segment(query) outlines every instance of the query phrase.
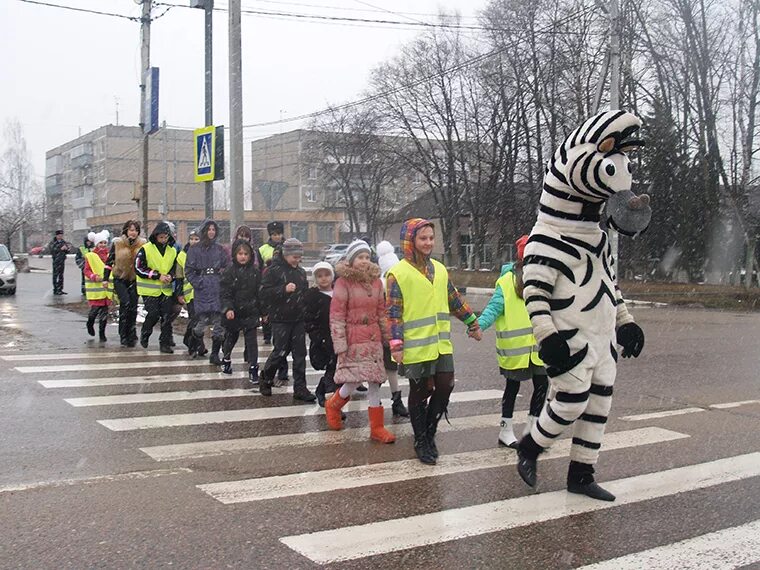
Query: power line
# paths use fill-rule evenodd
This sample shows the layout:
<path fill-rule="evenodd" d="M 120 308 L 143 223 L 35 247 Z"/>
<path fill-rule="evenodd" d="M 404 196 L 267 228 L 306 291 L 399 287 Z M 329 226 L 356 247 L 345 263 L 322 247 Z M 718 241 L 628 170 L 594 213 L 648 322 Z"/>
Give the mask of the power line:
<path fill-rule="evenodd" d="M 39 1 L 40 0 L 18 0 L 18 1 L 31 4 L 68 10 L 106 16 L 122 18 L 132 21 L 139 22 L 140 18 L 117 13 L 107 12 L 57 4 Z"/>
<path fill-rule="evenodd" d="M 279 5 L 317 8 L 338 11 L 365 12 L 373 13 L 384 12 L 392 13 L 399 16 L 412 16 L 437 17 L 441 14 L 411 12 L 397 12 L 377 7 L 367 3 L 361 3 L 367 6 L 371 6 L 373 9 L 334 6 L 319 4 L 312 4 L 297 2 L 290 2 L 282 0 L 250 0 L 254 2 Z M 467 17 L 464 19 L 478 19 L 473 17 Z"/>

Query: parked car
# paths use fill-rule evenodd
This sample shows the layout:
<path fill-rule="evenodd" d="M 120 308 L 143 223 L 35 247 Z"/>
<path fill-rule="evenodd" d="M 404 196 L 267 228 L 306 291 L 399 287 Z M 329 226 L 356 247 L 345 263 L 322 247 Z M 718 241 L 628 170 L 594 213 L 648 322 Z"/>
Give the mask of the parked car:
<path fill-rule="evenodd" d="M 0 244 L 0 292 L 6 293 L 12 295 L 16 293 L 17 277 L 17 273 L 14 261 L 6 245 Z"/>
<path fill-rule="evenodd" d="M 29 251 L 29 255 L 37 255 L 40 257 L 42 257 L 46 250 L 46 246 L 34 246 L 36 247 L 32 247 Z"/>
<path fill-rule="evenodd" d="M 349 244 L 331 244 L 322 249 L 322 253 L 320 257 L 321 261 L 327 261 L 335 265 L 337 262 L 332 262 L 326 258 L 338 254 L 341 256 L 345 254 Z"/>

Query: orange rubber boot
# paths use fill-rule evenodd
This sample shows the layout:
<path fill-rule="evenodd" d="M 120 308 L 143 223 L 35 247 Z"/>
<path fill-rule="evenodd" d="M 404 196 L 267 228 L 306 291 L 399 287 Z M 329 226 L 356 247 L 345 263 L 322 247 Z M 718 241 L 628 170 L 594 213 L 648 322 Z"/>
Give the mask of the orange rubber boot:
<path fill-rule="evenodd" d="M 341 430 L 343 427 L 343 422 L 341 416 L 341 410 L 350 399 L 350 397 L 344 399 L 339 395 L 339 389 L 334 392 L 332 397 L 325 403 L 325 411 L 328 427 L 333 430 Z"/>
<path fill-rule="evenodd" d="M 393 434 L 384 427 L 384 410 L 382 406 L 378 406 L 376 407 L 369 407 L 368 412 L 371 431 L 370 437 L 373 440 L 389 444 L 395 442 L 395 435 Z"/>

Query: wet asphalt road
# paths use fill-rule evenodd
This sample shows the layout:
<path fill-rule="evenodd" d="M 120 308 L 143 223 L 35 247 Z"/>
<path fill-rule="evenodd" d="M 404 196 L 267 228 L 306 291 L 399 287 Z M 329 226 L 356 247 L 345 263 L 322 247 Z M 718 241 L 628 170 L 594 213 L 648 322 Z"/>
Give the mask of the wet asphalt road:
<path fill-rule="evenodd" d="M 190 362 L 181 354 L 147 357 L 143 349 L 119 349 L 115 326 L 109 326 L 109 342 L 102 346 L 85 336 L 83 316 L 60 306 L 78 301 L 78 273 L 69 259 L 64 298 L 52 298 L 49 273 L 21 274 L 17 297 L 0 297 L 0 568 L 317 568 L 320 560 L 336 568 L 572 568 L 664 547 L 666 557 L 658 563 L 616 562 L 611 567 L 684 567 L 677 559 L 674 543 L 697 540 L 687 546 L 698 553 L 699 538 L 722 530 L 745 529 L 760 518 L 760 315 L 663 308 L 633 310 L 636 318 L 648 334 L 644 354 L 638 360 L 621 360 L 606 443 L 598 468 L 599 482 L 636 478 L 611 508 L 599 509 L 590 500 L 580 500 L 580 510 L 549 516 L 554 504 L 572 510 L 579 501 L 563 492 L 567 457 L 548 458 L 540 464 L 539 495 L 532 495 L 514 472 L 514 451 L 497 448 L 499 393 L 504 388 L 496 370 L 492 333 L 481 344 L 467 339 L 457 327 L 454 335 L 458 383 L 455 394 L 480 393 L 450 406 L 451 425 L 442 427 L 438 440 L 443 458 L 481 451 L 477 459 L 468 455 L 451 473 L 420 474 L 416 462 L 394 463 L 385 475 L 393 481 L 377 479 L 377 472 L 364 470 L 348 483 L 339 482 L 352 472 L 338 469 L 405 461 L 414 458 L 407 420 L 388 420 L 400 436 L 395 444 L 386 447 L 366 440 L 356 431 L 367 426 L 366 412 L 349 412 L 346 432 L 328 435 L 322 414 L 311 414 L 316 406 L 296 406 L 289 394 L 281 393 L 267 399 L 251 392 L 226 392 L 234 397 L 220 397 L 220 391 L 247 389 L 238 355 L 233 379 L 224 378 L 206 363 Z M 494 509 L 500 521 L 494 529 L 478 529 L 463 509 L 500 502 Z M 717 554 L 720 563 L 695 567 L 757 567 L 760 564 L 760 538 L 743 547 L 748 556 L 738 565 L 727 554 Z M 162 416 L 165 426 L 115 431 L 97 421 Z M 273 416 L 301 413 L 300 416 L 246 419 L 195 414 L 274 409 Z M 224 504 L 216 487 L 205 485 L 259 478 L 242 489 L 234 488 L 229 496 L 238 503 Z M 75 398 L 163 393 L 161 401 L 73 400 Z M 453 539 L 429 538 L 422 529 L 443 522 L 453 528 Z M 669 486 L 669 477 L 682 482 L 694 471 L 703 483 L 679 490 Z M 318 548 L 288 537 L 341 529 L 337 534 L 315 534 Z M 716 480 L 705 484 L 711 464 L 723 466 Z M 522 522 L 512 522 L 523 501 L 529 506 Z M 524 412 L 530 391 L 525 385 L 517 405 Z M 388 527 L 352 528 L 392 519 Z M 353 542 L 370 540 L 371 546 L 355 552 Z M 636 417 L 675 409 L 678 415 Z M 171 380 L 188 373 L 196 376 L 177 382 Z M 168 368 L 159 366 L 171 362 L 190 364 Z"/>

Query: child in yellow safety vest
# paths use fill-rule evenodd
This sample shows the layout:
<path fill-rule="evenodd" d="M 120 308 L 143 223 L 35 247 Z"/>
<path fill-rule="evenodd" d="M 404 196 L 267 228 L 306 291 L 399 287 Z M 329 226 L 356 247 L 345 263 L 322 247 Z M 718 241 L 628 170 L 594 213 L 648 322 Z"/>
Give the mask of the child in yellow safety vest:
<path fill-rule="evenodd" d="M 478 319 L 482 331 L 495 325 L 497 355 L 500 371 L 507 381 L 502 400 L 502 415 L 498 440 L 498 445 L 517 449 L 517 441 L 512 426 L 515 401 L 522 382 L 532 378 L 534 388 L 525 433 L 529 432 L 541 411 L 547 394 L 548 380 L 543 363 L 539 357 L 537 345 L 523 297 L 522 263 L 525 246 L 529 236 L 525 235 L 516 241 L 518 263 L 504 265 L 493 294 L 488 304 Z"/>
<path fill-rule="evenodd" d="M 97 318 L 99 325 L 99 342 L 106 342 L 105 330 L 107 325 L 109 307 L 112 297 L 112 293 L 106 273 L 106 269 L 110 275 L 110 267 L 104 264 L 109 255 L 108 240 L 110 235 L 107 229 L 98 233 L 90 232 L 87 238 L 96 245 L 92 250 L 84 255 L 84 264 L 83 271 L 85 279 L 85 293 L 90 309 L 87 321 L 87 331 L 90 336 L 95 336 L 94 322 Z"/>

